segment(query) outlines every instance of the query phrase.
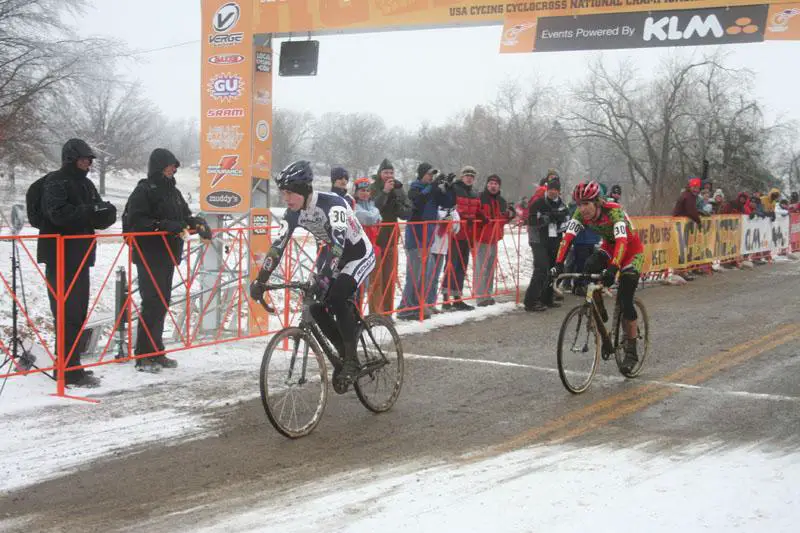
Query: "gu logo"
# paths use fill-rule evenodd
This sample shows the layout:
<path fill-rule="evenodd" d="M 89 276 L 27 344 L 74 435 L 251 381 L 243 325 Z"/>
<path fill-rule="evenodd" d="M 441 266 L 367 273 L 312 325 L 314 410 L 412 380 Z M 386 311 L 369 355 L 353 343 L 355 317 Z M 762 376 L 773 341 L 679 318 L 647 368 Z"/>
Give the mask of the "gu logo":
<path fill-rule="evenodd" d="M 227 102 L 238 99 L 242 95 L 242 91 L 244 86 L 244 82 L 240 76 L 235 74 L 226 73 L 220 74 L 213 77 L 208 84 L 207 88 L 211 97 L 222 102 Z"/>

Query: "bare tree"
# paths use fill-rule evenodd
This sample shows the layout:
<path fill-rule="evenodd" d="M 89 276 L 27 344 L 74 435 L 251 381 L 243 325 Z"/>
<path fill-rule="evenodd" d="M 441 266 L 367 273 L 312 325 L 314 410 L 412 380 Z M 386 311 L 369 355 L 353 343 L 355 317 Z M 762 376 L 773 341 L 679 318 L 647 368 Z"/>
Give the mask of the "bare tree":
<path fill-rule="evenodd" d="M 49 107 L 49 99 L 61 92 L 71 89 L 73 83 L 84 78 L 89 70 L 117 47 L 112 42 L 100 39 L 79 39 L 64 22 L 66 15 L 81 13 L 86 4 L 85 0 L 0 0 L 0 158 L 9 166 L 11 180 L 17 165 L 37 167 L 43 166 L 47 150 L 45 130 L 48 117 L 44 110 Z"/>
<path fill-rule="evenodd" d="M 278 172 L 300 156 L 304 151 L 304 147 L 311 137 L 311 132 L 314 122 L 314 116 L 308 112 L 301 112 L 284 109 L 275 109 L 273 117 L 273 128 L 272 163 L 273 174 Z"/>
<path fill-rule="evenodd" d="M 365 175 L 371 166 L 387 155 L 387 128 L 383 119 L 372 113 L 329 113 L 322 116 L 315 124 L 314 130 L 312 151 L 318 160 L 329 165 L 343 165 L 354 175 Z"/>
<path fill-rule="evenodd" d="M 99 176 L 99 194 L 105 194 L 106 178 L 109 172 L 128 170 L 141 170 L 146 167 L 148 157 L 166 122 L 153 103 L 140 96 L 141 88 L 139 84 L 108 79 L 80 85 L 78 93 L 62 98 L 63 111 L 56 124 L 58 132 L 82 138 L 88 142 L 98 154 L 95 163 Z"/>

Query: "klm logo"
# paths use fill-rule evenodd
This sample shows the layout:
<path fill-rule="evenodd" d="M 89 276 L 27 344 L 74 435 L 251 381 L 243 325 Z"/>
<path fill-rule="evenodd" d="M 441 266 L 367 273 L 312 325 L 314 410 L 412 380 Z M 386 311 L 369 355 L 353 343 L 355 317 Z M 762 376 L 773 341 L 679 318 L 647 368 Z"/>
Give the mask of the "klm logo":
<path fill-rule="evenodd" d="M 698 15 L 693 16 L 682 29 L 680 18 L 676 16 L 663 17 L 659 18 L 647 17 L 643 31 L 643 41 L 649 41 L 653 40 L 666 41 L 686 40 L 696 37 L 703 38 L 710 34 L 717 38 L 723 37 L 726 32 L 715 14 L 711 14 L 704 18 Z"/>

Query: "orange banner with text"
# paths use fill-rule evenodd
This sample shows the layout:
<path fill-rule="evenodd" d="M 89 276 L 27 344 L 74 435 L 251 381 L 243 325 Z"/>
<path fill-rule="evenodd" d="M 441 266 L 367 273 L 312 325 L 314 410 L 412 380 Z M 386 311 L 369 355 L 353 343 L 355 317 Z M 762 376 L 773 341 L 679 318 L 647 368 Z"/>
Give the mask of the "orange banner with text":
<path fill-rule="evenodd" d="M 273 120 L 272 93 L 272 50 L 268 47 L 254 47 L 255 68 L 252 98 L 253 120 L 253 177 L 264 179 L 269 179 L 271 174 L 272 152 L 272 124 Z"/>
<path fill-rule="evenodd" d="M 623 0 L 545 0 L 522 2 L 443 0 L 413 0 L 391 1 L 359 0 L 340 1 L 332 0 L 251 0 L 258 3 L 253 30 L 257 33 L 267 33 L 284 34 L 309 31 L 362 30 L 366 29 L 383 30 L 456 26 L 502 24 L 507 18 L 522 17 L 564 16 L 598 14 L 741 6 L 754 4 L 753 0 L 678 0 L 670 2 L 649 2 L 633 3 Z M 777 4 L 780 2 L 766 0 L 757 4 Z"/>
<path fill-rule="evenodd" d="M 768 12 L 767 25 L 765 31 L 765 39 L 770 40 L 800 40 L 800 3 L 788 3 L 786 4 L 772 4 Z"/>
<path fill-rule="evenodd" d="M 255 280 L 271 244 L 270 231 L 271 216 L 269 208 L 253 208 L 250 212 L 250 256 L 249 277 L 250 281 Z M 261 331 L 269 330 L 267 321 L 268 315 L 265 309 L 258 303 L 251 300 L 249 326 L 250 334 L 257 334 Z"/>
<path fill-rule="evenodd" d="M 253 5 L 249 2 L 238 3 L 222 0 L 202 0 L 202 62 L 201 77 L 203 88 L 201 102 L 201 210 L 208 212 L 244 213 L 250 209 L 251 163 L 251 105 L 253 58 L 251 22 L 253 17 Z"/>

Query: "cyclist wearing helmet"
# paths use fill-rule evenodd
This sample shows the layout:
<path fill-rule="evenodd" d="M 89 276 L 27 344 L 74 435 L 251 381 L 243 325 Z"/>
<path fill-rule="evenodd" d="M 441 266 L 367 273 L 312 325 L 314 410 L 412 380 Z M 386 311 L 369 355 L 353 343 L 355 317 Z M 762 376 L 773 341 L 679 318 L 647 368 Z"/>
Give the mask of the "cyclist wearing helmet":
<path fill-rule="evenodd" d="M 251 283 L 250 294 L 253 299 L 262 302 L 266 283 L 278 265 L 293 232 L 297 227 L 301 227 L 313 234 L 317 241 L 325 244 L 317 260 L 317 288 L 321 303 L 312 304 L 311 312 L 321 329 L 337 349 L 343 361 L 342 367 L 334 369 L 333 378 L 335 391 L 343 393 L 355 378 L 359 368 L 356 355 L 356 318 L 348 302 L 373 269 L 375 264 L 375 256 L 370 242 L 347 201 L 334 193 L 317 192 L 312 190 L 313 173 L 308 161 L 298 161 L 291 164 L 282 171 L 277 182 L 288 208 L 280 229 L 280 234 L 269 250 L 256 280 Z"/>
<path fill-rule="evenodd" d="M 599 184 L 595 181 L 579 183 L 575 188 L 573 194 L 577 207 L 559 247 L 553 274 L 557 276 L 563 272 L 564 268 L 563 264 L 572 241 L 579 232 L 585 228 L 592 230 L 602 238 L 601 246 L 586 263 L 586 273 L 603 273 L 602 283 L 608 287 L 614 284 L 618 271 L 620 275 L 618 295 L 622 308 L 623 324 L 626 337 L 623 371 L 633 369 L 638 361 L 636 350 L 637 326 L 637 315 L 634 305 L 634 297 L 644 259 L 643 247 L 627 215 L 621 205 L 602 198 Z"/>

